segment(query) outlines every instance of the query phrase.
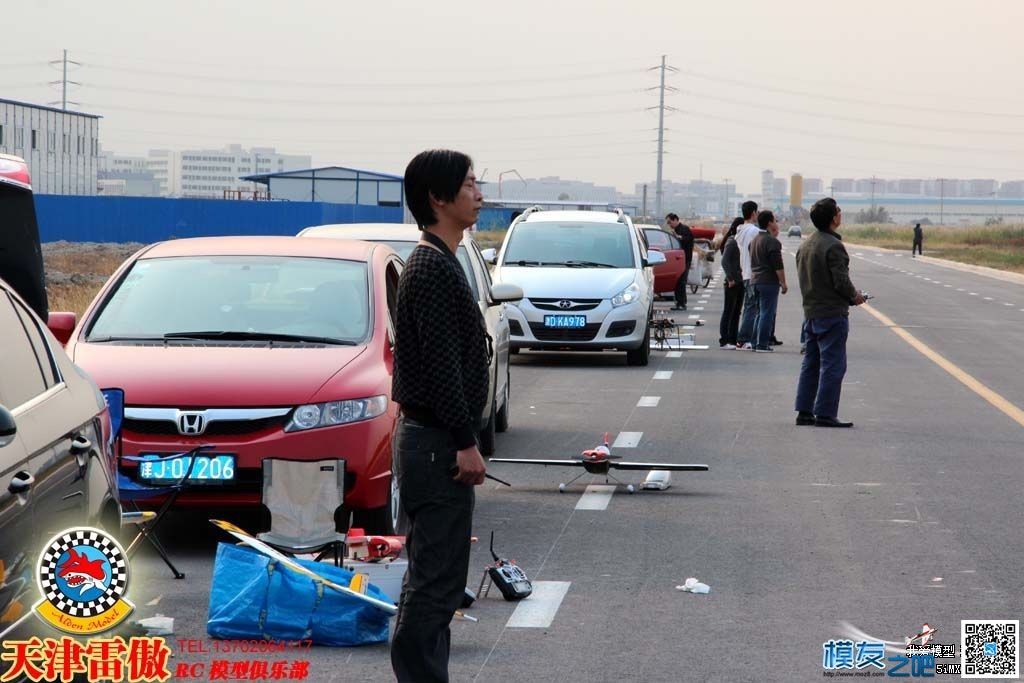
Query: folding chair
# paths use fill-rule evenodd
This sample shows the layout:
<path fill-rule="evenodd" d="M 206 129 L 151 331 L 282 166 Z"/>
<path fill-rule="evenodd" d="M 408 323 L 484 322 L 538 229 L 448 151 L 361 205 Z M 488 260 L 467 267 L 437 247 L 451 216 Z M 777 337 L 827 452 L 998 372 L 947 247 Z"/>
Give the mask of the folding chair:
<path fill-rule="evenodd" d="M 118 466 L 118 481 L 119 499 L 122 505 L 121 527 L 135 525 L 137 533 L 125 550 L 127 556 L 131 559 L 143 540 L 147 540 L 171 570 L 175 579 L 182 579 L 185 575 L 176 568 L 156 534 L 158 526 L 186 486 L 197 460 L 194 456 L 215 446 L 203 445 L 189 451 L 159 458 L 131 456 L 122 456 L 120 431 L 124 412 L 124 392 L 120 389 L 102 389 L 110 413 L 112 437 L 119 466 L 122 461 L 137 462 L 140 467 L 151 466 L 155 461 L 168 462 L 185 458 L 189 458 L 181 476 L 160 484 L 147 484 L 123 474 Z M 139 506 L 139 501 L 150 499 L 163 496 L 163 501 L 156 511 L 143 511 Z M 125 510 L 126 504 L 132 506 L 132 510 Z"/>
<path fill-rule="evenodd" d="M 269 510 L 271 523 L 269 531 L 257 534 L 260 540 L 283 552 L 294 555 L 298 554 L 317 553 L 316 561 L 320 560 L 333 551 L 335 565 L 340 566 L 344 550 L 345 534 L 336 533 L 335 514 L 344 503 L 345 461 L 340 459 L 326 459 L 313 461 L 276 458 L 265 458 L 262 462 L 263 481 L 261 503 Z"/>

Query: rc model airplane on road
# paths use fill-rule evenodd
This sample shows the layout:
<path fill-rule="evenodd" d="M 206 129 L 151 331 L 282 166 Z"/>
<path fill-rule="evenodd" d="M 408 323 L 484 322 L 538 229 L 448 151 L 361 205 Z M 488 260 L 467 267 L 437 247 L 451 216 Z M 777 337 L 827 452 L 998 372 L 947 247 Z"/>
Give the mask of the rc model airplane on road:
<path fill-rule="evenodd" d="M 581 467 L 586 470 L 567 482 L 559 484 L 559 492 L 564 492 L 568 486 L 587 473 L 605 476 L 605 482 L 612 478 L 617 485 L 624 486 L 629 493 L 634 493 L 636 489 L 633 484 L 624 484 L 610 473 L 610 469 L 660 471 L 709 471 L 708 464 L 682 464 L 622 461 L 620 455 L 612 455 L 608 440 L 608 433 L 605 433 L 603 444 L 591 449 L 585 450 L 580 454 L 568 459 L 536 459 L 490 458 L 489 462 L 501 462 L 517 464 L 552 466 L 570 466 Z"/>

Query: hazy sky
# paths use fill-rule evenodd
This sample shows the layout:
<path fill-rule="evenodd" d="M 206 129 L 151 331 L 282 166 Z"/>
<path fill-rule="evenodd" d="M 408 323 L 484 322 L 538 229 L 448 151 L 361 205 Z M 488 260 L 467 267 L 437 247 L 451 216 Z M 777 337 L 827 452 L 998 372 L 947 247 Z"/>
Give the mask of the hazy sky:
<path fill-rule="evenodd" d="M 335 164 L 398 173 L 413 154 L 425 147 L 450 146 L 469 152 L 487 180 L 510 168 L 529 178 L 553 174 L 632 190 L 634 183 L 655 179 L 657 73 L 662 53 L 678 71 L 668 75 L 670 112 L 663 177 L 670 180 L 730 178 L 744 192 L 758 192 L 762 168 L 814 177 L 897 177 L 1024 178 L 1023 4 L 1022 0 L 861 0 L 857 2 L 728 0 L 710 2 L 625 0 L 484 2 L 370 0 L 123 1 L 5 0 L 8 30 L 0 47 L 0 97 L 43 103 L 60 98 L 58 89 L 44 84 L 60 75 L 45 63 L 65 49 L 78 62 L 70 77 L 83 83 L 70 91 L 80 110 L 103 115 L 100 140 L 106 150 L 138 155 L 150 148 L 220 147 L 232 142 L 312 155 L 315 165 Z"/>

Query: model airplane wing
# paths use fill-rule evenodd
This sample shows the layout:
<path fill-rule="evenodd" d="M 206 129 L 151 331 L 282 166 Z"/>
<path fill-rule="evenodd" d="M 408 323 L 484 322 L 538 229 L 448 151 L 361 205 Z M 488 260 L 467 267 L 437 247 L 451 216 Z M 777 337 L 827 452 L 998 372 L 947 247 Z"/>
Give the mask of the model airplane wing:
<path fill-rule="evenodd" d="M 652 470 L 675 471 L 708 471 L 709 467 L 705 464 L 677 464 L 655 463 L 629 462 L 614 461 L 610 463 L 611 468 L 630 470 Z"/>
<path fill-rule="evenodd" d="M 558 459 L 528 459 L 506 458 L 489 458 L 489 462 L 503 462 L 517 464 L 526 464 L 550 466 L 584 466 L 584 460 Z"/>

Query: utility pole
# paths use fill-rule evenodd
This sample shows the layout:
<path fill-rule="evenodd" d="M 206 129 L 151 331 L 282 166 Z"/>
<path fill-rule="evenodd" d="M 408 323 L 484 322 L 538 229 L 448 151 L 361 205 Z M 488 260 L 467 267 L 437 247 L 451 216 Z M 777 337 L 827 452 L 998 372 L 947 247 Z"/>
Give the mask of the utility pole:
<path fill-rule="evenodd" d="M 678 70 L 666 64 L 666 56 L 662 54 L 660 67 L 652 67 L 660 70 L 659 100 L 658 111 L 659 116 L 657 160 L 655 211 L 660 218 L 662 214 L 663 204 L 663 166 L 664 144 L 664 117 L 666 109 L 672 110 L 672 106 L 666 107 L 665 102 L 665 90 L 675 91 L 671 86 L 667 88 L 665 83 L 666 71 L 676 71 Z"/>
<path fill-rule="evenodd" d="M 642 200 L 642 214 L 646 219 L 647 215 L 647 204 L 648 190 L 648 186 L 646 183 L 643 185 Z"/>
<path fill-rule="evenodd" d="M 66 49 L 63 49 L 63 56 L 61 60 L 52 60 L 48 63 L 52 65 L 61 65 L 62 71 L 62 78 L 58 81 L 50 81 L 51 85 L 62 85 L 62 98 L 60 103 L 63 111 L 66 111 L 68 103 L 67 94 L 68 85 L 80 85 L 82 83 L 68 80 L 68 63 L 77 66 L 81 66 L 81 63 L 68 59 Z M 79 104 L 76 102 L 71 102 L 71 104 Z M 51 104 L 57 104 L 52 101 Z"/>
<path fill-rule="evenodd" d="M 725 220 L 729 220 L 729 178 L 724 178 L 725 188 L 725 197 L 724 216 Z"/>

